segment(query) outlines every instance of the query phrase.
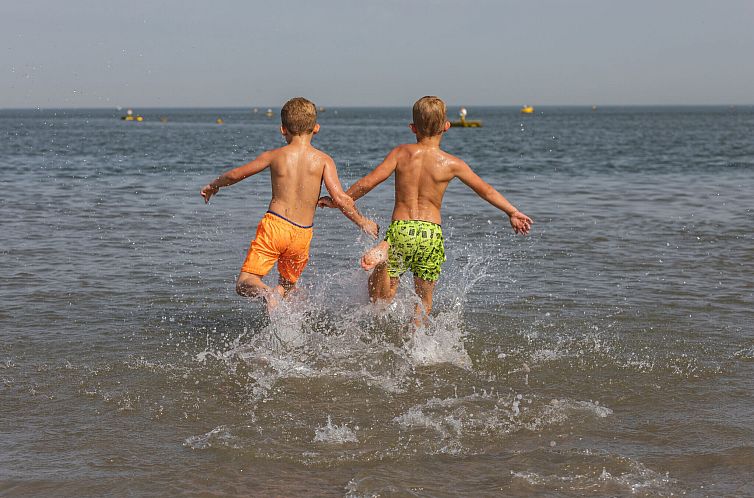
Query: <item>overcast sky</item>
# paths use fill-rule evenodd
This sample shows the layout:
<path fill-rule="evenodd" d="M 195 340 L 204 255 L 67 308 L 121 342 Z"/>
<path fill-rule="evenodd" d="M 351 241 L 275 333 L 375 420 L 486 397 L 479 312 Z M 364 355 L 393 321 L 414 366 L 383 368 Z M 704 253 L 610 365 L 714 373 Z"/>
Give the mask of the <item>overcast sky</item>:
<path fill-rule="evenodd" d="M 754 0 L 519 0 L 294 0 L 276 1 L 98 0 L 3 0 L 0 7 L 0 108 L 16 107 L 279 106 L 289 97 L 303 95 L 324 106 L 409 105 L 421 95 L 438 94 L 450 104 L 488 105 L 697 104 L 754 104 Z"/>

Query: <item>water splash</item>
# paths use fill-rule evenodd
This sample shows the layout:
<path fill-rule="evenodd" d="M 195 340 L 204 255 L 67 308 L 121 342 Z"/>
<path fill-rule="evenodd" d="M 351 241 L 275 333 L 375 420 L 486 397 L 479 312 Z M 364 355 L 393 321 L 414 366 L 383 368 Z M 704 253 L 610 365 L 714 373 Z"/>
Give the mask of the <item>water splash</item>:
<path fill-rule="evenodd" d="M 340 426 L 333 425 L 332 420 L 330 415 L 328 415 L 326 425 L 322 427 L 318 427 L 315 431 L 313 442 L 318 443 L 338 444 L 349 443 L 355 443 L 359 441 L 354 431 L 348 427 L 345 423 Z"/>
<path fill-rule="evenodd" d="M 229 371 L 237 372 L 241 366 L 248 378 L 251 399 L 264 399 L 276 384 L 286 379 L 331 378 L 349 379 L 393 393 L 403 392 L 416 369 L 444 364 L 471 371 L 472 361 L 466 349 L 466 334 L 463 328 L 463 305 L 466 294 L 484 274 L 481 262 L 475 261 L 460 268 L 455 280 L 461 283 L 424 327 L 412 332 L 409 325 L 418 299 L 406 281 L 391 306 L 386 307 L 361 303 L 337 302 L 332 291 L 332 280 L 326 280 L 317 287 L 304 288 L 295 298 L 285 301 L 271 314 L 269 322 L 255 331 L 246 331 L 224 348 L 212 348 L 201 351 L 194 356 L 196 361 L 203 364 L 211 360 L 223 363 Z"/>

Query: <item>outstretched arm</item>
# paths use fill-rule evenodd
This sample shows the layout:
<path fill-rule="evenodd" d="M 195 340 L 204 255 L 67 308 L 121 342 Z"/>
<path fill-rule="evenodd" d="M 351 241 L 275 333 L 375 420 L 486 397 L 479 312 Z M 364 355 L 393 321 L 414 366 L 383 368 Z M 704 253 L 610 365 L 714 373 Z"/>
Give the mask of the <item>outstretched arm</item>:
<path fill-rule="evenodd" d="M 254 160 L 246 164 L 226 172 L 201 189 L 200 194 L 205 199 L 205 203 L 209 202 L 209 199 L 218 192 L 221 187 L 230 186 L 246 178 L 262 171 L 270 165 L 272 158 L 272 152 L 267 151 L 261 154 Z"/>
<path fill-rule="evenodd" d="M 397 166 L 398 158 L 400 152 L 399 148 L 395 148 L 388 154 L 382 162 L 369 173 L 350 186 L 346 192 L 354 201 L 360 198 L 391 176 Z"/>
<path fill-rule="evenodd" d="M 323 179 L 327 190 L 335 207 L 337 207 L 342 211 L 344 215 L 356 224 L 367 233 L 374 238 L 378 237 L 379 228 L 375 222 L 363 216 L 358 210 L 353 199 L 344 192 L 337 174 L 337 169 L 332 159 L 328 157 L 326 161 L 323 173 Z"/>
<path fill-rule="evenodd" d="M 529 217 L 519 211 L 501 194 L 497 190 L 482 179 L 463 161 L 459 161 L 455 168 L 455 176 L 472 189 L 477 195 L 505 213 L 509 216 L 511 225 L 516 233 L 528 234 L 533 222 Z"/>
<path fill-rule="evenodd" d="M 354 183 L 345 193 L 354 201 L 365 195 L 375 187 L 390 177 L 397 165 L 399 149 L 395 147 L 375 169 Z M 318 206 L 321 208 L 327 207 L 332 208 L 337 206 L 330 197 L 321 197 L 318 202 Z"/>

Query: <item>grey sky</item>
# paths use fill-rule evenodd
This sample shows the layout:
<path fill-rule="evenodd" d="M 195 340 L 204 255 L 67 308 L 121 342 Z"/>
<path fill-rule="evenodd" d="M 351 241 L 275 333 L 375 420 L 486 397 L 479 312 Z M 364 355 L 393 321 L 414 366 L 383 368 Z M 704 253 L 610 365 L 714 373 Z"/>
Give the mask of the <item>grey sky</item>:
<path fill-rule="evenodd" d="M 234 1 L 130 0 L 126 1 L 26 0 L 20 2 L 3 1 L 0 7 L 0 107 L 217 106 L 277 106 L 293 95 L 305 95 L 321 105 L 408 105 L 423 94 L 438 94 L 451 104 L 482 105 L 569 104 L 754 104 L 754 0 L 631 0 L 531 0 L 527 1 L 479 0 L 342 0 Z"/>

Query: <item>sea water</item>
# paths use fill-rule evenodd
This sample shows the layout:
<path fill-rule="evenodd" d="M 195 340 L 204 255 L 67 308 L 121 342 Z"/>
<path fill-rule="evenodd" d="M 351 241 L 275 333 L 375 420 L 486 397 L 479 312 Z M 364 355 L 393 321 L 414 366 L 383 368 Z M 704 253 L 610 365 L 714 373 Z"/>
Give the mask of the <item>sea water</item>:
<path fill-rule="evenodd" d="M 470 108 L 482 129 L 450 129 L 443 144 L 536 221 L 529 237 L 515 236 L 506 218 L 458 181 L 449 186 L 442 213 L 447 255 L 429 325 L 403 342 L 416 300 L 408 274 L 393 305 L 386 309 L 370 305 L 358 259 L 372 242 L 336 210 L 317 211 L 310 261 L 297 295 L 268 318 L 262 306 L 234 294 L 235 277 L 269 199 L 269 176 L 266 172 L 224 190 L 206 206 L 198 190 L 219 173 L 283 143 L 277 120 L 246 109 L 147 109 L 142 123 L 124 122 L 111 110 L 0 110 L 0 210 L 0 494 L 95 495 L 207 494 L 253 496 L 590 496 L 754 495 L 754 398 L 754 108 L 539 108 L 534 116 L 520 116 L 515 108 Z M 333 156 L 346 187 L 375 166 L 395 144 L 411 141 L 408 109 L 330 109 L 320 114 L 322 128 L 313 143 Z M 394 185 L 390 179 L 358 202 L 384 229 L 389 222 Z"/>

